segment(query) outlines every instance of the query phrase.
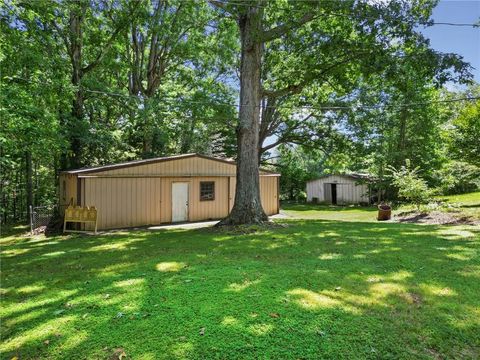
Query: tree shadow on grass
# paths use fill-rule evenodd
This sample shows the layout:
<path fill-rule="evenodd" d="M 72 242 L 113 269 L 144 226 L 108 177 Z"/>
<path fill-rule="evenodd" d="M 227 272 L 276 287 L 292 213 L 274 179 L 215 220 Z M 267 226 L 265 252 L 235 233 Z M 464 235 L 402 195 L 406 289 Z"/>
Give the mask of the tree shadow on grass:
<path fill-rule="evenodd" d="M 10 357 L 18 353 L 23 358 L 109 358 L 119 347 L 133 358 L 404 358 L 468 357 L 478 351 L 479 337 L 478 311 L 480 286 L 479 230 L 400 224 L 354 223 L 310 220 L 306 221 L 288 221 L 285 228 L 241 235 L 212 231 L 208 229 L 149 232 L 132 232 L 92 237 L 77 236 L 14 243 L 2 248 L 6 255 L 2 257 L 2 353 Z"/>

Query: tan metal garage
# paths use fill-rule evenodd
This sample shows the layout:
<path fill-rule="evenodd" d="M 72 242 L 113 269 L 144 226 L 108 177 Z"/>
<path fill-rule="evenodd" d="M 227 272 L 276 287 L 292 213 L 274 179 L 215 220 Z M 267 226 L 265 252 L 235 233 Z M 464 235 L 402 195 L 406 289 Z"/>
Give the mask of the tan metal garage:
<path fill-rule="evenodd" d="M 82 206 L 95 206 L 98 211 L 98 229 L 108 229 L 187 221 L 196 221 L 222 218 L 228 215 L 233 205 L 235 195 L 236 165 L 233 161 L 196 154 L 186 154 L 174 156 L 134 161 L 97 167 L 61 172 L 59 195 L 61 209 L 70 204 Z M 261 169 L 260 174 L 260 188 L 262 205 L 267 215 L 277 214 L 279 210 L 279 174 Z"/>

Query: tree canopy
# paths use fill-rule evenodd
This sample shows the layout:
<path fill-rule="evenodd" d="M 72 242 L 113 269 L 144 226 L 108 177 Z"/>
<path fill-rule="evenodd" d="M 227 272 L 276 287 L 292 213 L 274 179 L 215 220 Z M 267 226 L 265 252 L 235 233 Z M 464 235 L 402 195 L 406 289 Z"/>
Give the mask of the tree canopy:
<path fill-rule="evenodd" d="M 461 166 L 473 175 L 480 164 L 478 140 L 480 122 L 478 85 L 472 83 L 469 65 L 457 54 L 444 54 L 432 49 L 419 29 L 432 25 L 430 17 L 436 1 L 414 2 L 406 0 L 378 1 L 307 1 L 215 0 L 207 1 L 173 0 L 165 1 L 83 0 L 64 2 L 45 0 L 30 2 L 8 0 L 0 10 L 2 51 L 0 56 L 1 78 L 0 177 L 2 222 L 24 219 L 30 205 L 55 204 L 58 171 L 92 165 L 100 165 L 127 160 L 192 152 L 235 158 L 238 164 L 237 192 L 233 212 L 224 223 L 233 224 L 266 221 L 259 198 L 258 165 L 277 167 L 281 172 L 284 197 L 301 197 L 305 180 L 320 173 L 362 170 L 382 176 L 389 166 L 400 167 L 408 160 L 429 183 L 439 187 L 443 178 Z M 446 84 L 460 83 L 465 89 L 455 93 L 444 89 Z M 474 185 L 452 185 L 448 191 L 470 188 Z"/>

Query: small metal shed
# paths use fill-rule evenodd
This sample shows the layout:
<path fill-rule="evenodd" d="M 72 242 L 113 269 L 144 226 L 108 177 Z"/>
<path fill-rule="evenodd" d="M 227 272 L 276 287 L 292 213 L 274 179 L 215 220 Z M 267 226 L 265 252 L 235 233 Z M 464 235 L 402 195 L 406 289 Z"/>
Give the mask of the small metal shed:
<path fill-rule="evenodd" d="M 110 165 L 66 171 L 60 174 L 59 204 L 61 210 L 70 204 L 82 206 L 95 206 L 98 211 L 98 229 L 106 229 L 150 225 L 165 223 L 220 219 L 227 216 L 233 206 L 236 182 L 236 163 L 232 161 L 198 154 L 185 154 L 174 156 L 133 161 Z M 279 178 L 280 174 L 260 169 L 260 188 L 262 205 L 267 215 L 277 214 L 279 210 Z"/>
<path fill-rule="evenodd" d="M 311 202 L 314 201 L 331 204 L 349 204 L 370 203 L 371 196 L 370 191 L 370 185 L 373 179 L 370 175 L 364 174 L 346 174 L 326 175 L 314 180 L 308 181 L 306 187 L 307 197 L 307 201 Z"/>

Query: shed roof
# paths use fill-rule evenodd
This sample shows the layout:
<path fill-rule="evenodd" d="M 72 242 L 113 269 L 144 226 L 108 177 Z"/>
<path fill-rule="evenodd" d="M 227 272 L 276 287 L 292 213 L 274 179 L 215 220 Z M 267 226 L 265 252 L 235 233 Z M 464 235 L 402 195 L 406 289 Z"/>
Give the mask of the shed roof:
<path fill-rule="evenodd" d="M 311 180 L 309 181 L 313 181 L 325 178 L 331 176 L 341 176 L 354 179 L 356 180 L 375 181 L 376 177 L 370 174 L 364 173 L 359 173 L 351 172 L 353 173 L 348 173 L 340 174 L 342 173 L 327 174 Z"/>
<path fill-rule="evenodd" d="M 143 165 L 162 162 L 171 161 L 195 157 L 201 158 L 209 160 L 223 162 L 231 165 L 236 166 L 236 162 L 232 160 L 214 157 L 196 153 L 191 153 L 185 154 L 176 155 L 165 157 L 161 157 L 146 159 L 136 160 L 125 162 L 94 167 L 90 167 L 70 170 L 66 171 L 62 171 L 61 173 L 66 174 L 87 174 L 99 172 Z M 280 174 L 261 168 L 261 171 L 268 174 L 280 176 Z"/>

